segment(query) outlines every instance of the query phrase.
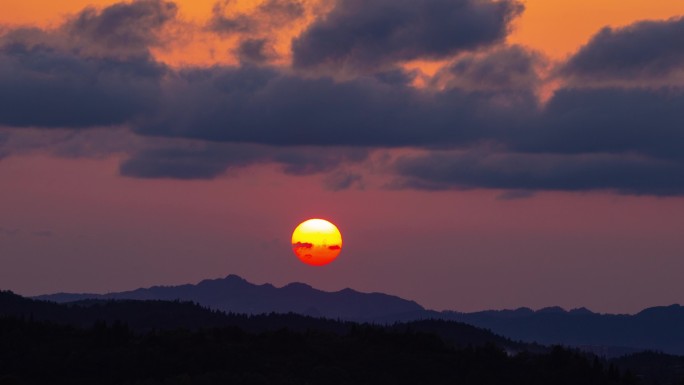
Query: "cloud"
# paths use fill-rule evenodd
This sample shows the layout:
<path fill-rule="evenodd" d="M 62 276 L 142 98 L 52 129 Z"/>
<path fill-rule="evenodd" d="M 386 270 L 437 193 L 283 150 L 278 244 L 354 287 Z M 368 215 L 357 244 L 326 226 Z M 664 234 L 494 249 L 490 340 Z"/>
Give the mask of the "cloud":
<path fill-rule="evenodd" d="M 684 18 L 676 18 L 664 21 L 644 21 L 620 28 L 605 27 L 597 34 L 562 66 L 559 71 L 562 76 L 579 81 L 597 81 L 602 82 L 615 79 L 631 81 L 635 78 L 644 79 L 666 77 L 674 72 L 681 72 L 684 66 Z"/>
<path fill-rule="evenodd" d="M 596 154 L 562 155 L 554 154 L 529 154 L 472 151 L 474 152 L 435 152 L 423 155 L 400 158 L 395 164 L 395 170 L 400 177 L 396 182 L 400 187 L 434 190 L 488 188 L 492 189 L 536 191 L 541 190 L 581 191 L 605 190 L 638 195 L 644 194 L 665 196 L 674 195 L 684 195 L 684 177 L 682 164 L 674 161 L 658 160 L 632 155 Z"/>
<path fill-rule="evenodd" d="M 43 146 L 63 156 L 100 156 L 117 152 L 129 155 L 119 168 L 123 176 L 146 178 L 213 179 L 232 169 L 273 163 L 288 175 L 323 174 L 323 185 L 332 191 L 364 186 L 369 156 L 375 150 L 422 155 L 403 156 L 386 171 L 402 187 L 427 189 L 486 188 L 505 190 L 503 199 L 519 198 L 538 190 L 608 190 L 631 194 L 682 195 L 681 171 L 684 167 L 684 89 L 675 82 L 666 86 L 622 86 L 620 82 L 583 82 L 576 79 L 636 79 L 647 83 L 655 76 L 670 76 L 678 69 L 680 35 L 681 19 L 642 23 L 616 30 L 604 30 L 560 67 L 553 81 L 561 80 L 559 87 L 543 104 L 538 98 L 548 63 L 542 56 L 523 47 L 502 44 L 512 18 L 522 10 L 520 4 L 510 1 L 445 1 L 381 1 L 338 0 L 327 15 L 317 20 L 294 41 L 294 68 L 268 65 L 271 40 L 259 35 L 260 24 L 250 36 L 239 36 L 240 65 L 172 68 L 155 61 L 148 48 L 163 43 L 159 33 L 176 15 L 173 3 L 150 1 L 117 4 L 99 11 L 86 10 L 54 30 L 23 28 L 7 30 L 0 40 L 0 124 L 25 131 L 0 133 L 0 157 Z M 247 16 L 257 23 L 301 18 L 297 2 L 267 1 Z M 400 61 L 441 57 L 446 63 L 432 79 L 397 65 Z M 629 52 L 656 42 L 655 35 L 667 41 L 632 59 Z M 348 65 L 355 69 L 350 77 L 317 70 L 322 66 L 335 70 Z M 113 146 L 107 133 L 124 129 L 129 139 Z M 321 49 L 312 51 L 324 38 L 333 40 Z M 51 128 L 55 136 L 39 134 L 41 128 Z M 425 87 L 414 87 L 415 80 L 425 80 Z M 88 127 L 91 137 L 77 132 Z M 611 68 L 612 74 L 602 74 L 602 68 Z"/>
<path fill-rule="evenodd" d="M 224 16 L 223 6 L 218 2 L 213 9 L 213 17 L 207 27 L 212 31 L 221 34 L 226 34 L 247 33 L 257 31 L 257 23 L 247 15 L 242 14 L 229 17 Z"/>
<path fill-rule="evenodd" d="M 263 2 L 253 11 L 249 13 L 242 13 L 234 12 L 234 14 L 226 15 L 231 12 L 228 9 L 232 2 L 224 0 L 216 3 L 213 8 L 212 13 L 212 17 L 208 25 L 209 30 L 222 35 L 249 34 L 262 34 L 269 31 L 285 27 L 301 18 L 305 15 L 305 10 L 304 6 L 300 1 L 292 0 L 267 0 Z"/>
<path fill-rule="evenodd" d="M 374 79 L 388 85 L 399 86 L 409 86 L 418 75 L 418 71 L 407 71 L 401 68 L 394 68 L 385 71 L 377 72 L 373 74 Z"/>
<path fill-rule="evenodd" d="M 522 3 L 511 0 L 494 1 L 484 0 L 378 0 L 374 1 L 358 0 L 337 0 L 329 13 L 312 24 L 292 43 L 294 67 L 301 69 L 328 67 L 335 69 L 349 68 L 351 72 L 375 70 L 392 66 L 396 63 L 418 59 L 444 59 L 463 51 L 477 49 L 502 41 L 507 36 L 510 21 L 523 11 Z"/>
<path fill-rule="evenodd" d="M 528 90 L 537 88 L 542 82 L 540 72 L 548 64 L 542 55 L 518 45 L 502 46 L 483 52 L 465 54 L 458 57 L 452 62 L 437 73 L 433 80 L 434 84 L 441 87 L 475 90 L 491 90 L 503 92 L 510 90 Z"/>
<path fill-rule="evenodd" d="M 110 54 L 114 51 L 145 53 L 150 46 L 162 45 L 163 41 L 160 36 L 160 31 L 165 25 L 176 17 L 178 8 L 175 3 L 158 0 L 137 0 L 130 3 L 121 2 L 109 6 L 100 11 L 91 7 L 87 8 L 66 22 L 62 27 L 71 37 L 86 47 L 99 46 Z"/>
<path fill-rule="evenodd" d="M 240 62 L 247 65 L 254 64 L 264 64 L 276 57 L 276 53 L 274 49 L 269 46 L 269 41 L 266 39 L 247 39 L 240 42 L 235 52 L 237 57 Z"/>
<path fill-rule="evenodd" d="M 324 181 L 324 186 L 328 189 L 334 191 L 339 191 L 348 189 L 354 186 L 363 187 L 363 183 L 362 182 L 363 178 L 361 174 L 341 171 L 337 171 L 328 175 Z"/>
<path fill-rule="evenodd" d="M 72 18 L 59 28 L 52 30 L 21 28 L 10 30 L 0 37 L 0 106 L 0 125 L 20 127 L 61 127 L 78 128 L 122 124 L 155 108 L 161 80 L 168 72 L 169 68 L 153 59 L 148 46 L 160 44 L 159 29 L 176 15 L 175 3 L 152 0 L 139 0 L 131 3 L 118 3 L 98 11 L 88 8 Z"/>
<path fill-rule="evenodd" d="M 168 178 L 189 180 L 194 179 L 213 179 L 225 172 L 230 165 L 238 167 L 257 161 L 257 158 L 247 152 L 236 151 L 229 153 L 225 153 L 205 148 L 161 148 L 145 150 L 135 154 L 120 165 L 120 174 L 125 176 L 141 178 Z"/>
<path fill-rule="evenodd" d="M 123 176 L 146 178 L 205 179 L 212 179 L 223 175 L 230 169 L 241 168 L 257 164 L 273 163 L 279 165 L 285 174 L 297 176 L 325 173 L 333 171 L 342 165 L 363 162 L 369 154 L 365 149 L 351 148 L 321 148 L 311 147 L 307 148 L 289 147 L 285 148 L 269 146 L 242 144 L 212 144 L 197 142 L 182 141 L 163 147 L 144 149 L 135 153 L 121 164 L 120 171 Z"/>
<path fill-rule="evenodd" d="M 684 159 L 681 149 L 684 148 L 684 88 L 612 88 L 566 88 L 558 90 L 549 102 L 537 120 L 531 122 L 529 130 L 523 130 L 513 141 L 515 147 L 520 151 L 542 153 L 578 154 L 583 153 L 635 153 L 658 158 L 673 158 Z"/>
<path fill-rule="evenodd" d="M 455 88 L 435 93 L 414 88 L 409 84 L 415 75 L 394 67 L 374 75 L 339 81 L 327 76 L 311 77 L 274 67 L 256 68 L 252 66 L 172 69 L 153 60 L 148 51 L 139 55 L 120 56 L 92 55 L 81 49 L 72 49 L 87 43 L 94 46 L 105 45 L 112 39 L 115 47 L 130 37 L 132 47 L 144 47 L 155 42 L 157 30 L 175 15 L 174 4 L 158 1 L 140 1 L 113 5 L 100 11 L 86 10 L 68 22 L 63 28 L 52 31 L 16 30 L 4 36 L 0 44 L 0 100 L 6 108 L 0 111 L 0 125 L 23 127 L 63 127 L 78 128 L 128 124 L 139 134 L 152 137 L 176 137 L 218 142 L 243 142 L 283 146 L 424 146 L 437 145 L 460 146 L 489 137 L 504 121 L 510 126 L 524 120 L 520 113 L 535 109 L 536 101 L 533 90 L 515 90 L 503 96 L 495 92 L 474 92 Z M 450 6 L 455 13 L 497 20 L 511 16 L 519 6 L 512 2 L 484 2 L 472 3 L 462 1 Z M 262 38 L 242 41 L 240 49 L 245 64 L 264 60 L 266 43 Z M 259 12 L 296 16 L 299 2 L 267 1 L 258 6 Z M 446 4 L 430 0 L 418 8 L 427 15 Z M 76 44 L 60 30 L 79 31 L 85 36 Z M 133 26 L 129 37 L 121 25 L 129 21 Z M 412 9 L 409 2 L 400 3 L 401 12 Z M 431 26 L 411 21 L 414 28 L 427 28 Z"/>
<path fill-rule="evenodd" d="M 288 24 L 295 20 L 302 18 L 305 14 L 305 8 L 301 1 L 293 0 L 266 0 L 257 8 L 257 12 L 267 17 L 272 25 L 280 26 Z"/>
<path fill-rule="evenodd" d="M 24 127 L 29 126 L 78 128 L 96 126 L 121 124 L 144 112 L 149 112 L 158 98 L 159 84 L 166 71 L 165 67 L 155 62 L 149 56 L 120 58 L 85 58 L 73 53 L 42 45 L 31 45 L 14 42 L 0 41 L 0 106 L 0 125 Z"/>
<path fill-rule="evenodd" d="M 0 154 L 10 155 L 29 154 L 40 152 L 67 158 L 103 158 L 115 155 L 127 154 L 146 147 L 146 139 L 136 135 L 124 128 L 94 128 L 86 130 L 61 129 L 17 128 L 0 130 L 0 138 L 5 134 L 5 140 L 0 139 Z"/>
<path fill-rule="evenodd" d="M 365 77 L 344 81 L 336 81 L 328 77 L 309 78 L 281 72 L 274 68 L 257 68 L 253 67 L 225 68 L 214 67 L 180 72 L 166 87 L 160 108 L 136 123 L 135 129 L 139 134 L 151 136 L 181 137 L 219 142 L 240 142 L 287 146 L 315 145 L 320 146 L 421 146 L 438 145 L 459 146 L 490 137 L 505 126 L 508 131 L 522 122 L 530 111 L 535 111 L 538 103 L 532 90 L 512 90 L 509 94 L 452 89 L 441 92 L 427 92 L 402 83 L 389 84 L 372 77 Z"/>
<path fill-rule="evenodd" d="M 341 246 L 337 245 L 332 245 L 334 246 L 328 246 L 328 249 L 331 250 L 341 250 Z"/>
<path fill-rule="evenodd" d="M 10 137 L 9 133 L 4 131 L 0 130 L 0 160 L 7 156 L 10 152 L 6 147 Z"/>
<path fill-rule="evenodd" d="M 432 149 L 426 145 L 421 156 L 402 156 L 390 169 L 398 176 L 394 186 L 430 190 L 487 188 L 507 190 L 500 198 L 507 199 L 526 197 L 534 191 L 582 191 L 605 190 L 623 194 L 668 196 L 684 195 L 684 155 L 681 150 L 684 146 L 684 89 L 675 87 L 663 88 L 611 88 L 560 88 L 542 109 L 524 116 L 522 124 L 502 124 L 502 130 L 480 131 L 481 142 L 474 141 L 458 150 Z"/>

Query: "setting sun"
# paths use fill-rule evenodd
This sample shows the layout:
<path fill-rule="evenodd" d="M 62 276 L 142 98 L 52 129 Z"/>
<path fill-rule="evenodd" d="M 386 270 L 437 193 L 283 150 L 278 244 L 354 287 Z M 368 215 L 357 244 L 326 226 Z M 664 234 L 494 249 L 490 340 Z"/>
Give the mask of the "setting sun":
<path fill-rule="evenodd" d="M 328 221 L 321 219 L 310 219 L 298 225 L 292 235 L 292 243 L 293 251 L 301 261 L 307 264 L 317 266 L 325 265 L 331 262 L 337 257 L 341 250 L 342 246 L 342 240 L 341 233 L 335 225 Z"/>

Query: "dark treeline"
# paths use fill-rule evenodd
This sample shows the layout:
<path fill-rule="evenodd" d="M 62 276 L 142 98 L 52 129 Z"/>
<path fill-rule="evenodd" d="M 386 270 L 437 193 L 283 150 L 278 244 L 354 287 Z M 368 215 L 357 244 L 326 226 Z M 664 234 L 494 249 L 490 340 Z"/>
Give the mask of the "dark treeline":
<path fill-rule="evenodd" d="M 634 373 L 646 383 L 659 385 L 672 384 L 684 385 L 684 356 L 679 356 L 671 355 L 655 352 L 643 352 L 632 354 L 617 358 L 611 361 L 616 367 L 622 370 L 629 370 Z"/>
<path fill-rule="evenodd" d="M 370 325 L 353 326 L 348 334 L 312 331 L 297 332 L 284 329 L 270 332 L 250 333 L 236 327 L 213 328 L 194 330 L 163 330 L 145 333 L 135 333 L 123 323 L 98 323 L 86 329 L 40 321 L 12 318 L 0 319 L 0 384 L 218 384 L 519 384 L 523 385 L 574 384 L 638 384 L 637 378 L 606 366 L 598 360 L 592 361 L 575 352 L 559 348 L 543 354 L 520 353 L 512 356 L 493 345 L 458 349 L 450 347 L 434 334 L 407 331 L 397 332 Z"/>
<path fill-rule="evenodd" d="M 308 330 L 315 330 L 343 334 L 348 332 L 357 323 L 292 314 L 278 314 L 274 313 L 257 315 L 226 313 L 205 308 L 190 302 L 169 301 L 103 300 L 87 300 L 66 304 L 59 304 L 25 298 L 10 292 L 0 292 L 0 316 L 11 316 L 87 328 L 100 320 L 110 324 L 117 321 L 125 323 L 132 331 L 143 333 L 158 330 L 186 329 L 193 330 L 202 328 L 236 327 L 249 332 L 258 333 L 283 329 L 304 332 Z M 540 348 L 533 345 L 518 343 L 494 334 L 489 331 L 455 321 L 424 320 L 405 323 L 398 323 L 386 327 L 401 332 L 405 330 L 422 331 L 437 334 L 453 346 L 462 347 L 470 345 L 477 346 L 492 344 L 511 350 L 535 350 Z"/>
<path fill-rule="evenodd" d="M 550 348 L 516 343 L 485 330 L 455 322 L 430 320 L 390 325 L 366 325 L 287 314 L 249 316 L 212 311 L 190 303 L 155 301 L 91 301 L 65 305 L 27 299 L 8 292 L 0 292 L 0 384 L 161 384 L 461 384 L 514 384 L 649 385 L 684 384 L 678 370 L 682 358 L 654 354 L 636 355 L 610 362 L 560 347 Z"/>

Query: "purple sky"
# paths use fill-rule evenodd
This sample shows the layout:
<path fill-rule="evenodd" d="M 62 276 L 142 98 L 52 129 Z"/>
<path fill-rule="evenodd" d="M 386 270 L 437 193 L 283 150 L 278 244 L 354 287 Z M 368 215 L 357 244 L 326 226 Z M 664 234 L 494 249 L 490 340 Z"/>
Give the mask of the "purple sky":
<path fill-rule="evenodd" d="M 568 57 L 558 59 L 525 45 L 509 43 L 512 22 L 527 12 L 518 1 L 430 0 L 334 0 L 326 10 L 312 6 L 315 1 L 267 0 L 247 12 L 218 7 L 206 22 L 189 23 L 171 1 L 141 0 L 80 11 L 46 27 L 6 25 L 0 28 L 0 288 L 31 295 L 59 292 L 109 292 L 155 285 L 174 285 L 237 274 L 252 282 L 283 285 L 296 280 L 324 290 L 354 289 L 395 294 L 434 309 L 472 310 L 560 305 L 568 309 L 583 306 L 599 312 L 637 312 L 645 307 L 684 302 L 684 155 L 684 19 L 677 16 L 601 30 Z M 302 264 L 291 251 L 290 236 L 297 223 L 312 217 L 328 218 L 342 230 L 344 247 L 336 262 L 322 268 Z M 173 43 L 202 48 L 208 37 L 235 45 L 217 62 L 179 65 Z"/>
<path fill-rule="evenodd" d="M 680 199 L 618 196 L 605 193 L 543 193 L 528 199 L 501 200 L 497 191 L 433 192 L 370 190 L 325 191 L 317 177 L 286 177 L 267 167 L 254 168 L 234 176 L 211 181 L 141 180 L 117 176 L 118 160 L 67 159 L 39 156 L 16 156 L 0 162 L 0 179 L 13 181 L 0 191 L 1 220 L 0 251 L 5 268 L 0 271 L 2 286 L 27 295 L 60 291 L 105 292 L 161 284 L 179 284 L 236 273 L 255 283 L 269 282 L 279 285 L 298 280 L 329 291 L 350 287 L 358 290 L 387 292 L 415 300 L 429 308 L 468 310 L 525 306 L 536 308 L 550 305 L 581 306 L 604 312 L 633 312 L 647 306 L 673 303 L 681 300 L 684 244 L 680 229 L 684 228 L 684 208 Z M 315 268 L 300 263 L 289 249 L 290 232 L 301 219 L 322 215 L 336 222 L 343 233 L 345 246 L 338 260 L 328 266 Z"/>

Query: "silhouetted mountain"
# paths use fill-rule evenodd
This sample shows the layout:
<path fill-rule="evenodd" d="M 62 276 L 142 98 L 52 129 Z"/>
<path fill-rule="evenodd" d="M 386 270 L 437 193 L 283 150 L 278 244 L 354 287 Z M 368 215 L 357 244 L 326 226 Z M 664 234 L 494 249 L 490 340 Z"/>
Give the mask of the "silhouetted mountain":
<path fill-rule="evenodd" d="M 68 294 L 64 293 L 39 296 L 34 298 L 62 303 L 88 299 L 176 300 L 191 301 L 212 309 L 246 314 L 279 313 L 295 312 L 299 314 L 337 319 L 360 321 L 372 321 L 384 318 L 394 320 L 400 318 L 402 314 L 420 312 L 425 309 L 416 303 L 394 296 L 378 293 L 361 293 L 347 288 L 337 292 L 327 292 L 315 289 L 303 283 L 292 283 L 281 288 L 277 288 L 270 284 L 254 285 L 235 275 L 230 275 L 223 279 L 205 280 L 195 285 L 159 286 L 124 292 L 104 294 Z"/>
<path fill-rule="evenodd" d="M 9 292 L 0 292 L 0 317 L 11 317 L 41 321 L 46 321 L 79 327 L 89 327 L 97 323 L 113 324 L 120 323 L 137 332 L 147 332 L 155 330 L 196 329 L 223 327 L 236 327 L 249 332 L 259 333 L 279 330 L 285 328 L 292 331 L 305 332 L 311 330 L 340 334 L 345 334 L 358 324 L 350 321 L 340 321 L 289 313 L 285 314 L 273 313 L 253 315 L 230 313 L 207 309 L 191 302 L 152 300 L 116 300 L 88 299 L 60 304 L 53 302 L 25 298 Z M 425 320 L 406 323 L 398 323 L 386 326 L 372 326 L 394 332 L 423 332 L 437 335 L 450 345 L 455 347 L 495 345 L 508 351 L 544 351 L 541 347 L 522 344 L 494 334 L 489 331 L 455 321 L 431 320 Z"/>
<path fill-rule="evenodd" d="M 489 311 L 470 313 L 442 312 L 442 318 L 455 320 L 491 330 L 495 333 L 517 340 L 547 344 L 560 344 L 579 347 L 599 354 L 603 353 L 609 356 L 614 356 L 637 351 L 654 350 L 673 354 L 684 355 L 684 307 L 677 305 L 645 309 L 636 315 L 615 315 L 594 313 L 584 308 L 567 311 L 557 307 L 541 309 L 536 312 L 525 308 L 515 310 Z"/>
<path fill-rule="evenodd" d="M 441 312 L 426 310 L 415 302 L 380 293 L 362 293 L 349 289 L 333 292 L 324 292 L 301 283 L 293 283 L 278 289 L 271 284 L 255 285 L 233 274 L 223 279 L 206 280 L 194 285 L 168 286 L 158 286 L 125 292 L 105 294 L 57 294 L 40 296 L 35 298 L 62 303 L 89 299 L 177 300 L 194 302 L 209 308 L 229 312 L 252 314 L 293 312 L 298 314 L 361 322 L 392 323 L 431 319 L 452 320 L 491 330 L 495 333 L 515 340 L 546 345 L 559 344 L 575 347 L 601 355 L 613 357 L 645 350 L 652 350 L 684 355 L 684 308 L 678 305 L 651 308 L 634 315 L 611 315 L 594 313 L 585 308 L 566 311 L 559 307 L 550 307 L 534 311 L 527 308 L 508 310 L 465 313 L 447 311 Z"/>
<path fill-rule="evenodd" d="M 0 292 L 0 316 L 23 318 L 38 321 L 46 321 L 78 327 L 89 327 L 98 322 L 112 323 L 117 322 L 124 322 L 134 330 L 143 332 L 152 330 L 165 329 L 210 327 L 235 326 L 237 316 L 229 317 L 223 313 L 209 310 L 190 302 L 148 301 L 123 300 L 119 301 L 83 300 L 66 304 L 62 304 L 25 298 L 10 292 Z"/>
<path fill-rule="evenodd" d="M 189 302 L 150 300 L 111 300 L 91 299 L 62 304 L 25 298 L 9 292 L 0 292 L 0 384 L 85 384 L 286 383 L 335 383 L 350 384 L 381 383 L 410 384 L 418 383 L 507 384 L 684 385 L 684 358 L 654 353 L 642 353 L 608 361 L 558 347 L 552 349 L 513 342 L 489 331 L 455 321 L 424 320 L 388 325 L 361 324 L 292 314 L 241 315 L 211 310 Z M 536 312 L 523 308 L 517 311 L 489 312 L 512 320 L 541 314 L 587 316 L 587 311 L 566 312 L 557 310 Z M 658 319 L 664 313 L 650 309 L 643 314 Z"/>

